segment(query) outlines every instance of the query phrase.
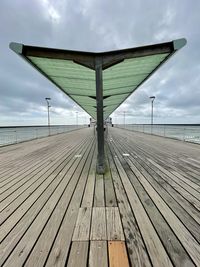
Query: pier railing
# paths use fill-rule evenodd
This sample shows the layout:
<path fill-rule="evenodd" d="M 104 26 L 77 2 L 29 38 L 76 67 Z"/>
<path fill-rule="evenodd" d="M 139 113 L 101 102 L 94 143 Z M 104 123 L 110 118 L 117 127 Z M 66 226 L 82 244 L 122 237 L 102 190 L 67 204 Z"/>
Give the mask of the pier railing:
<path fill-rule="evenodd" d="M 37 126 L 17 127 L 0 127 L 0 146 L 8 145 L 18 143 L 25 141 L 36 139 L 44 137 L 50 136 L 67 132 L 80 129 L 86 127 L 86 125 L 61 125 L 57 126 L 49 126 L 51 127 L 43 126 Z"/>
<path fill-rule="evenodd" d="M 200 125 L 176 125 L 156 124 L 152 125 L 148 124 L 128 124 L 126 125 L 120 124 L 114 126 L 116 127 L 123 128 L 132 131 L 142 132 L 144 133 L 162 136 L 176 139 L 189 142 L 198 143 L 200 144 Z"/>

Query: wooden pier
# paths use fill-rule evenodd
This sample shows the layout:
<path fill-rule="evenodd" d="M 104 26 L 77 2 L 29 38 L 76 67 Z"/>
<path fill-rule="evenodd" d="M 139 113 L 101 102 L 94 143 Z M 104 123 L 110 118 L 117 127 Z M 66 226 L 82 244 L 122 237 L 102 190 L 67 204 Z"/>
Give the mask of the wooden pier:
<path fill-rule="evenodd" d="M 41 266 L 108 267 L 145 266 L 162 267 L 175 266 L 184 267 L 200 266 L 200 145 L 154 136 L 109 127 L 105 147 L 107 168 L 104 175 L 96 174 L 96 139 L 93 129 L 87 128 L 67 133 L 0 148 L 0 266 Z"/>

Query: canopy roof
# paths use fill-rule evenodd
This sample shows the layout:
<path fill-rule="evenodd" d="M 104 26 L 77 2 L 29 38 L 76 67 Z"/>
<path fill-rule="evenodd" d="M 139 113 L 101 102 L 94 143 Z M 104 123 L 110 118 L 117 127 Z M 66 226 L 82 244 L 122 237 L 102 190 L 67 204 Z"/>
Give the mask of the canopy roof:
<path fill-rule="evenodd" d="M 28 62 L 38 70 L 80 106 L 95 119 L 97 118 L 96 83 L 95 69 L 96 59 L 100 59 L 102 63 L 103 73 L 103 111 L 105 119 L 121 104 L 145 81 L 172 55 L 187 43 L 185 39 L 180 39 L 170 42 L 147 46 L 114 51 L 94 53 L 78 51 L 65 50 L 61 50 L 49 48 L 36 47 L 15 43 L 10 43 L 10 48 L 18 54 L 25 58 Z"/>

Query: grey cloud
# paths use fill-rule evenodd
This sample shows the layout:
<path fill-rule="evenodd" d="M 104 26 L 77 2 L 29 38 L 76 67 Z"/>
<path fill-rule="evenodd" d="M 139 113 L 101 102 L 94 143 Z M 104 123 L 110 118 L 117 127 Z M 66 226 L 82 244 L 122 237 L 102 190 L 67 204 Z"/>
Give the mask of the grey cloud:
<path fill-rule="evenodd" d="M 89 0 L 66 1 L 62 0 L 50 0 L 46 1 L 40 0 L 29 1 L 23 0 L 0 0 L 0 30 L 1 34 L 0 53 L 0 109 L 1 115 L 0 124 L 5 124 L 5 118 L 10 117 L 10 121 L 17 122 L 20 115 L 27 119 L 27 123 L 38 121 L 44 122 L 45 110 L 46 105 L 44 98 L 48 96 L 52 98 L 52 111 L 56 117 L 64 111 L 68 112 L 68 118 L 77 110 L 81 114 L 82 110 L 72 101 L 24 61 L 12 52 L 8 47 L 9 42 L 14 41 L 33 45 L 54 47 L 68 49 L 92 51 L 101 51 L 131 47 L 166 41 L 186 36 L 188 40 L 187 46 L 183 49 L 168 62 L 126 101 L 116 112 L 118 116 L 125 107 L 129 112 L 129 117 L 133 116 L 138 117 L 141 121 L 149 116 L 149 95 L 156 95 L 155 109 L 159 113 L 154 115 L 161 119 L 166 116 L 174 122 L 179 122 L 182 116 L 191 116 L 196 122 L 200 121 L 200 93 L 199 85 L 200 57 L 199 49 L 200 45 L 199 31 L 200 19 L 199 15 L 200 1 L 194 0 L 190 3 L 186 0 L 181 1 L 173 0 L 162 2 L 158 0 L 151 1 L 139 0 L 134 1 L 130 0 L 103 0 L 99 1 Z M 58 112 L 60 107 L 62 112 Z"/>

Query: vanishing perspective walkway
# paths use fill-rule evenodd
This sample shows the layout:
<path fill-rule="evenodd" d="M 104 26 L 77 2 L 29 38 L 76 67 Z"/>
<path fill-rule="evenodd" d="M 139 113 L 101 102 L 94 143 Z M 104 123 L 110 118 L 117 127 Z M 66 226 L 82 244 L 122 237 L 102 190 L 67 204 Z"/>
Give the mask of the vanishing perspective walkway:
<path fill-rule="evenodd" d="M 0 148 L 0 266 L 90 266 L 94 267 L 115 266 L 153 266 L 157 267 L 166 266 L 200 266 L 200 146 L 166 138 L 130 132 L 122 129 L 109 127 L 105 147 L 107 171 L 102 175 L 96 173 L 97 147 L 93 129 L 89 128 Z"/>

